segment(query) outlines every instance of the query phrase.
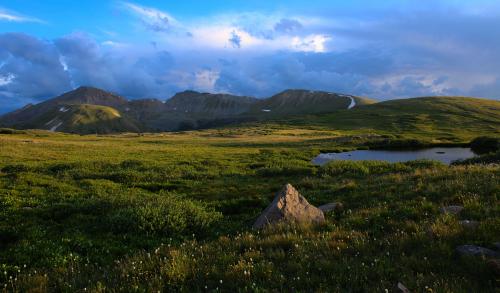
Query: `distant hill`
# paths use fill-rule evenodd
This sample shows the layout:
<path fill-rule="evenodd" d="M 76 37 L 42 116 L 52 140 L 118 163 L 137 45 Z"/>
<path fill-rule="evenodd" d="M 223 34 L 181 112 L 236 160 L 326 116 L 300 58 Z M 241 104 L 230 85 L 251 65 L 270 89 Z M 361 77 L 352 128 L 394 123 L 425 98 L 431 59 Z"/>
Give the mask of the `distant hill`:
<path fill-rule="evenodd" d="M 338 110 L 351 108 L 362 105 L 374 103 L 375 101 L 350 95 L 346 95 L 319 91 L 295 90 L 286 90 L 267 99 L 260 100 L 252 106 L 248 114 L 264 114 L 268 116 L 277 117 L 285 115 L 298 115 L 305 114 L 326 113 Z"/>
<path fill-rule="evenodd" d="M 241 122 L 273 119 L 295 115 L 324 113 L 366 105 L 374 101 L 353 96 L 316 91 L 294 90 L 288 90 L 266 99 L 257 99 L 252 97 L 223 94 L 202 93 L 194 91 L 185 91 L 177 94 L 165 102 L 156 99 L 128 100 L 115 94 L 92 87 L 81 87 L 57 97 L 35 105 L 30 105 L 0 117 L 0 126 L 24 129 L 30 128 L 79 133 L 95 133 L 186 130 L 218 126 Z"/>
<path fill-rule="evenodd" d="M 475 137 L 478 133 L 500 136 L 500 101 L 494 100 L 465 97 L 423 97 L 417 98 L 391 100 L 373 104 L 364 105 L 348 111 L 339 111 L 331 113 L 303 116 L 280 122 L 298 125 L 317 125 L 340 130 L 356 130 L 363 129 L 391 133 L 412 133 L 416 135 L 423 135 L 431 133 L 444 138 L 449 137 L 454 133 L 461 132 L 466 136 Z"/>
<path fill-rule="evenodd" d="M 258 99 L 250 97 L 230 95 L 228 94 L 219 94 L 201 93 L 193 91 L 184 91 L 186 92 L 179 93 L 173 96 L 173 97 L 166 101 L 165 105 L 169 111 L 172 111 L 188 113 L 196 113 L 200 114 L 204 117 L 208 116 L 219 117 L 235 116 L 245 112 L 254 104 L 258 101 Z"/>

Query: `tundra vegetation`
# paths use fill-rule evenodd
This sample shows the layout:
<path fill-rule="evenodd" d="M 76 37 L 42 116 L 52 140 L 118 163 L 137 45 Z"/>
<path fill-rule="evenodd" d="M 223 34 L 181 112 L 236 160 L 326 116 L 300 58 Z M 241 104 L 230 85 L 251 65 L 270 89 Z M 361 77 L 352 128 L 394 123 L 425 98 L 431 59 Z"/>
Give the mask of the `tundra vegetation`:
<path fill-rule="evenodd" d="M 475 137 L 498 135 L 498 124 L 493 132 L 483 125 L 469 131 L 458 127 L 443 138 L 443 129 L 419 129 L 415 133 L 403 128 L 377 132 L 379 125 L 373 124 L 374 129 L 334 129 L 323 126 L 303 126 L 300 120 L 293 123 L 264 123 L 197 131 L 153 134 L 80 135 L 28 130 L 22 131 L 3 129 L 0 133 L 0 284 L 5 292 L 86 291 L 100 292 L 207 291 L 244 292 L 280 291 L 352 292 L 393 290 L 399 281 L 413 292 L 495 292 L 498 288 L 498 277 L 484 258 L 459 256 L 456 251 L 457 245 L 472 244 L 494 249 L 494 243 L 500 241 L 500 168 L 497 149 L 492 149 L 483 157 L 447 166 L 433 161 L 416 161 L 401 163 L 335 161 L 320 167 L 312 164 L 311 159 L 321 151 L 336 151 L 400 145 L 467 144 Z M 287 225 L 254 230 L 250 227 L 284 183 L 291 183 L 314 205 L 340 201 L 344 208 L 326 214 L 326 223 L 315 226 Z M 463 211 L 456 215 L 440 212 L 441 207 L 450 205 L 464 206 Z M 478 227 L 470 230 L 459 224 L 461 220 L 478 221 Z M 492 139 L 475 140 L 476 145 L 493 145 Z"/>
<path fill-rule="evenodd" d="M 399 281 L 412 291 L 492 292 L 498 288 L 497 277 L 483 258 L 459 256 L 454 249 L 459 245 L 472 244 L 492 248 L 500 233 L 500 165 L 470 161 L 449 166 L 431 161 L 415 161 L 406 163 L 362 162 L 338 161 L 319 167 L 310 163 L 311 159 L 322 150 L 337 151 L 365 147 L 385 141 L 407 141 L 404 135 L 381 136 L 335 131 L 314 127 L 295 127 L 272 124 L 262 124 L 191 132 L 86 136 L 38 131 L 18 131 L 2 130 L 0 138 L 0 251 L 1 281 L 4 291 L 154 291 L 158 290 L 199 291 L 377 291 L 392 290 Z M 326 213 L 326 223 L 318 226 L 279 226 L 258 231 L 250 229 L 253 222 L 286 181 L 292 184 L 314 205 L 331 202 L 343 202 L 344 209 Z M 459 215 L 442 214 L 440 207 L 459 204 L 465 208 Z M 476 230 L 465 229 L 458 222 L 466 219 L 480 222 Z M 453 137 L 453 143 L 467 143 L 471 139 L 468 135 Z M 426 143 L 439 142 L 430 134 Z"/>

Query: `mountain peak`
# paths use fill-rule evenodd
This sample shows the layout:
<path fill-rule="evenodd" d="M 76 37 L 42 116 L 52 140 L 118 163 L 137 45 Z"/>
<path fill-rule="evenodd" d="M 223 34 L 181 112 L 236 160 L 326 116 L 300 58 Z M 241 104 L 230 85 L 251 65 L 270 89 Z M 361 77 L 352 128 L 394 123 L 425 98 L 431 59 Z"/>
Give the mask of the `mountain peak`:
<path fill-rule="evenodd" d="M 103 90 L 98 88 L 87 86 L 81 86 L 76 89 L 66 93 L 54 99 L 54 101 L 60 104 L 91 104 L 96 105 L 109 106 L 113 107 L 122 106 L 128 103 L 126 99 L 120 96 Z"/>

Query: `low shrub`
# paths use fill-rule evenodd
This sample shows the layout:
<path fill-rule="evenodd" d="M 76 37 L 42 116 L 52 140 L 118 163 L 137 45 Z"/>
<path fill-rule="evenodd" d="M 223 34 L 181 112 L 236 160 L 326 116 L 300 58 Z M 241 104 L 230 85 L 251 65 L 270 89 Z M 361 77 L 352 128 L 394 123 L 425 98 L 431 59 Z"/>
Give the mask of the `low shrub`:
<path fill-rule="evenodd" d="M 470 142 L 471 149 L 475 152 L 479 154 L 483 154 L 492 153 L 500 151 L 500 137 L 488 137 L 484 136 L 482 137 L 478 137 L 474 139 Z"/>
<path fill-rule="evenodd" d="M 340 160 L 338 161 L 333 161 L 328 163 L 321 168 L 319 172 L 321 176 L 336 176 L 340 175 L 351 176 L 363 176 L 369 174 L 369 169 L 363 162 L 355 161 L 346 161 Z"/>
<path fill-rule="evenodd" d="M 20 130 L 19 130 L 8 128 L 0 128 L 0 134 L 24 134 L 27 132 Z"/>
<path fill-rule="evenodd" d="M 147 198 L 135 198 L 130 201 L 124 206 L 111 214 L 109 218 L 113 231 L 118 233 L 133 230 L 144 233 L 148 235 L 161 235 L 171 237 L 182 237 L 194 234 L 199 235 L 205 235 L 215 223 L 222 219 L 222 214 L 206 207 L 200 203 L 193 201 L 179 198 L 172 195 L 160 195 Z"/>
<path fill-rule="evenodd" d="M 378 140 L 367 142 L 366 145 L 371 149 L 416 149 L 423 148 L 429 146 L 429 143 L 420 140 L 412 139 L 384 139 L 382 140 Z"/>
<path fill-rule="evenodd" d="M 485 154 L 478 157 L 462 160 L 455 162 L 452 163 L 452 165 L 459 165 L 480 164 L 500 164 L 500 151 L 498 151 L 499 152 Z"/>

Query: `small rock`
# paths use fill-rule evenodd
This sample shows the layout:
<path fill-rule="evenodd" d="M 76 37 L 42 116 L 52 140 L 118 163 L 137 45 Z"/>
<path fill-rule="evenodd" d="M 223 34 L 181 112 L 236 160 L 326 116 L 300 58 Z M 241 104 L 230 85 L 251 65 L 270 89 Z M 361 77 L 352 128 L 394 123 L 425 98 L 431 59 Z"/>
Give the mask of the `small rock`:
<path fill-rule="evenodd" d="M 406 293 L 410 293 L 410 291 L 400 282 L 398 282 L 397 287 L 397 292 Z"/>
<path fill-rule="evenodd" d="M 441 210 L 442 213 L 446 213 L 453 214 L 455 215 L 460 213 L 464 208 L 463 206 L 456 205 L 452 205 L 450 206 L 442 207 Z"/>
<path fill-rule="evenodd" d="M 463 245 L 456 248 L 457 252 L 462 255 L 467 256 L 476 256 L 493 257 L 497 257 L 498 253 L 490 249 L 478 246 L 472 245 Z"/>
<path fill-rule="evenodd" d="M 479 223 L 478 221 L 470 220 L 462 220 L 464 221 L 459 221 L 460 225 L 465 229 L 470 230 L 474 230 L 478 228 L 479 227 Z"/>
<path fill-rule="evenodd" d="M 489 266 L 497 276 L 500 276 L 500 260 L 498 259 L 491 259 L 487 261 L 488 268 Z"/>
<path fill-rule="evenodd" d="M 328 212 L 333 211 L 337 211 L 342 209 L 343 207 L 342 203 L 327 203 L 329 204 L 322 205 L 317 208 L 319 209 L 325 213 Z"/>
<path fill-rule="evenodd" d="M 314 224 L 323 223 L 325 220 L 323 212 L 319 209 L 308 203 L 308 201 L 290 184 L 286 184 L 282 190 L 278 192 L 272 203 L 271 203 L 257 219 L 253 226 L 255 228 L 262 228 L 269 224 L 275 224 L 281 221 L 304 224 Z"/>
<path fill-rule="evenodd" d="M 497 242 L 493 243 L 493 247 L 494 245 L 496 249 L 499 250 L 500 250 L 500 242 Z"/>

